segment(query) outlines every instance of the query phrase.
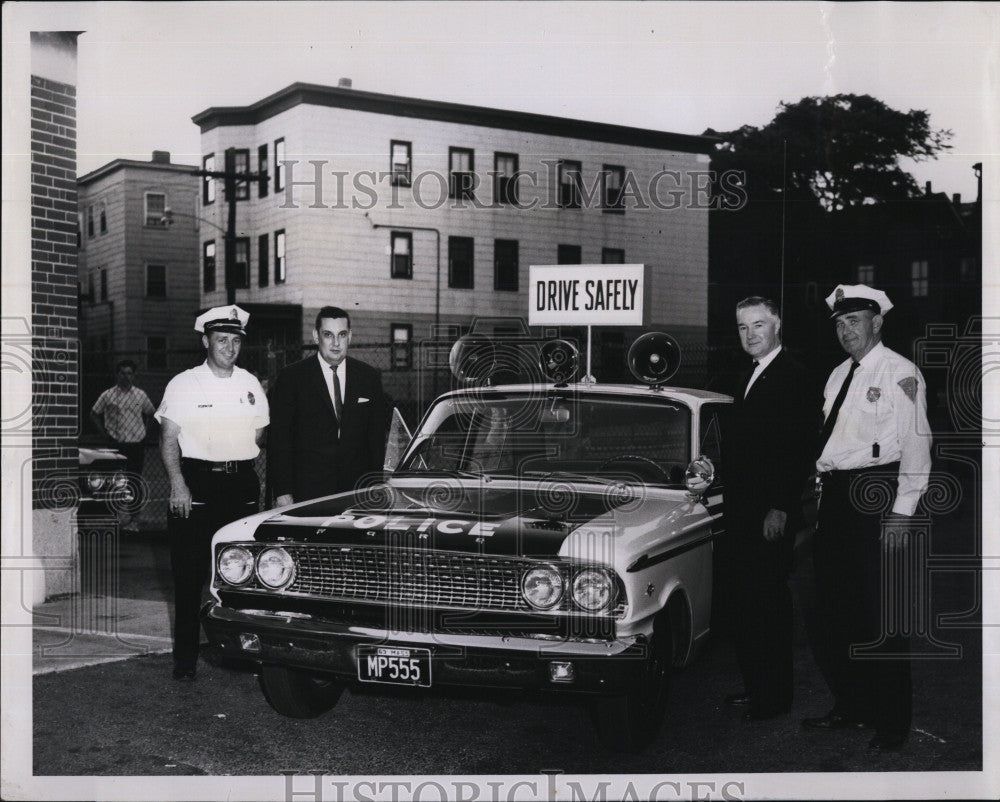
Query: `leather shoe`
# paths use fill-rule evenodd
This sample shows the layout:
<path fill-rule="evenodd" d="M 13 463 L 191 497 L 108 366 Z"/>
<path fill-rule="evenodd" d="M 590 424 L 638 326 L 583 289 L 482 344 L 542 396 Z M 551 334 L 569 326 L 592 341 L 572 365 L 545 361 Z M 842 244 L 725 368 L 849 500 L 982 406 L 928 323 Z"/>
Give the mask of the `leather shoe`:
<path fill-rule="evenodd" d="M 832 710 L 822 717 L 807 718 L 802 721 L 803 726 L 808 728 L 834 730 L 832 729 L 862 729 L 867 724 L 863 721 Z"/>
<path fill-rule="evenodd" d="M 724 701 L 727 706 L 740 707 L 748 706 L 752 700 L 750 695 L 745 693 L 733 693 L 725 696 Z"/>
<path fill-rule="evenodd" d="M 193 667 L 189 668 L 175 666 L 173 670 L 173 679 L 177 681 L 190 682 L 195 680 L 196 676 L 196 668 Z"/>
<path fill-rule="evenodd" d="M 896 735 L 876 734 L 869 743 L 868 748 L 874 751 L 895 751 L 900 749 L 905 743 L 907 739 L 907 735 Z"/>

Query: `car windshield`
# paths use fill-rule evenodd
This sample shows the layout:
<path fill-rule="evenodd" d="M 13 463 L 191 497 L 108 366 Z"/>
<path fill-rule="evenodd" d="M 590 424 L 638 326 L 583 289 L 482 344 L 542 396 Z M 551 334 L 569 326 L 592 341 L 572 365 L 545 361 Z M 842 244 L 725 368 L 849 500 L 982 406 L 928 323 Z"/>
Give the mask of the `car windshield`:
<path fill-rule="evenodd" d="M 553 390 L 518 394 L 493 391 L 444 398 L 435 404 L 396 473 L 415 474 L 550 476 L 571 480 L 620 481 L 662 485 L 683 485 L 684 472 L 690 460 L 691 412 L 684 404 L 664 397 L 632 398 L 609 394 Z"/>

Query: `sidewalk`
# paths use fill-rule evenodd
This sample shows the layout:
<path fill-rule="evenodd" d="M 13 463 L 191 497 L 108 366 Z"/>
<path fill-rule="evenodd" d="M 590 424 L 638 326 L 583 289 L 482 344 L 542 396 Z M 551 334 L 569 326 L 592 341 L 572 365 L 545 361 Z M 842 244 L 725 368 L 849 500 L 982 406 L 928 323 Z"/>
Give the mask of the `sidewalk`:
<path fill-rule="evenodd" d="M 172 608 L 166 601 L 156 600 L 70 594 L 35 606 L 32 616 L 33 624 L 32 644 L 33 674 L 43 674 L 121 660 L 143 655 L 171 652 Z"/>

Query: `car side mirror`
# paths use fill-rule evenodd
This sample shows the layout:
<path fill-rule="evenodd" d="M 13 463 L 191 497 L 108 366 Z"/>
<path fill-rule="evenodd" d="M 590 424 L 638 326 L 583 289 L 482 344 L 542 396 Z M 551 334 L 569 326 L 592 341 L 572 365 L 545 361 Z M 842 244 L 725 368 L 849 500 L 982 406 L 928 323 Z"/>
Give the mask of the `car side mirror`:
<path fill-rule="evenodd" d="M 714 481 L 715 471 L 712 461 L 706 455 L 702 455 L 689 464 L 685 473 L 685 485 L 689 493 L 695 498 L 699 498 L 707 491 Z"/>

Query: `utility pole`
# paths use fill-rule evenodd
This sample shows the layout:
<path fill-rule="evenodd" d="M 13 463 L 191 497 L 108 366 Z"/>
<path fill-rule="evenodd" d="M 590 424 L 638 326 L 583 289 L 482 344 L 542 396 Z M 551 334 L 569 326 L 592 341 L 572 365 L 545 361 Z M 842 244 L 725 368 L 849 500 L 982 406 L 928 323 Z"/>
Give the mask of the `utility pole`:
<path fill-rule="evenodd" d="M 224 182 L 224 190 L 228 206 L 228 220 L 225 232 L 225 281 L 227 304 L 231 305 L 235 303 L 236 280 L 235 270 L 236 223 L 237 183 L 245 182 L 249 198 L 250 182 L 258 180 L 267 174 L 256 172 L 236 172 L 236 149 L 231 147 L 226 149 L 224 157 L 224 171 L 194 170 L 192 174 L 205 178 L 221 178 Z"/>

